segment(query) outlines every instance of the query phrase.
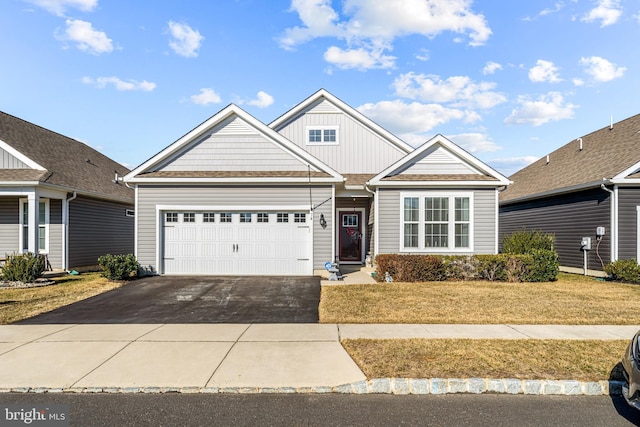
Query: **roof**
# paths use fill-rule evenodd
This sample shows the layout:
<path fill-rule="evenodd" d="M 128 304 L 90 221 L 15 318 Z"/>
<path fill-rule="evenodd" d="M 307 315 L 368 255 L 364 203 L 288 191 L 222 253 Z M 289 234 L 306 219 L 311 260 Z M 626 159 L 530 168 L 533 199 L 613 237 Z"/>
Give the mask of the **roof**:
<path fill-rule="evenodd" d="M 614 182 L 624 182 L 625 179 L 634 178 L 640 167 L 640 115 L 636 115 L 573 140 L 548 155 L 548 163 L 546 156 L 517 172 L 509 178 L 514 182 L 500 196 L 500 202 L 514 202 L 556 194 L 599 186 L 603 183 Z"/>
<path fill-rule="evenodd" d="M 0 169 L 0 183 L 5 184 L 12 182 L 36 182 L 65 188 L 71 191 L 78 191 L 83 194 L 122 200 L 133 202 L 134 192 L 123 184 L 113 182 L 116 172 L 120 177 L 129 172 L 127 168 L 88 146 L 80 142 L 0 111 L 0 145 L 33 169 Z"/>

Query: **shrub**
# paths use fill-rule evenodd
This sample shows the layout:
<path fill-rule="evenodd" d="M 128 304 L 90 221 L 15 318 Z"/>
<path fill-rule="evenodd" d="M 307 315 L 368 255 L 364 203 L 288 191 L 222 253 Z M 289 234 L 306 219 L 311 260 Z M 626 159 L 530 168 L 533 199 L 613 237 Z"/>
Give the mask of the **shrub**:
<path fill-rule="evenodd" d="M 407 282 L 434 281 L 444 280 L 445 276 L 445 269 L 443 264 L 441 258 L 433 255 L 411 255 L 383 254 L 376 257 L 377 271 L 377 277 L 379 281 L 384 280 L 386 272 L 390 274 L 394 281 Z"/>
<path fill-rule="evenodd" d="M 17 281 L 27 283 L 31 283 L 42 276 L 45 269 L 45 262 L 44 257 L 28 252 L 27 253 L 6 255 L 6 261 L 4 267 L 2 267 L 2 279 L 8 281 Z"/>
<path fill-rule="evenodd" d="M 636 259 L 625 259 L 612 262 L 604 266 L 604 270 L 611 278 L 613 280 L 631 283 L 640 283 L 640 266 L 638 264 Z"/>
<path fill-rule="evenodd" d="M 125 280 L 137 277 L 139 266 L 138 262 L 133 254 L 127 254 L 115 255 L 107 254 L 98 258 L 98 263 L 101 268 L 103 276 L 111 280 Z"/>
<path fill-rule="evenodd" d="M 526 280 L 530 282 L 547 282 L 556 280 L 559 272 L 559 265 L 558 256 L 555 250 L 535 249 L 529 252 L 533 259 L 532 265 L 528 267 L 527 277 Z"/>
<path fill-rule="evenodd" d="M 512 254 L 528 254 L 537 249 L 546 250 L 554 250 L 554 242 L 555 238 L 553 234 L 548 233 L 538 230 L 529 231 L 525 230 L 522 230 L 503 237 L 503 253 Z"/>
<path fill-rule="evenodd" d="M 498 254 L 496 255 L 477 255 L 479 278 L 491 281 L 507 281 L 507 263 L 511 256 L 503 254 Z"/>
<path fill-rule="evenodd" d="M 445 272 L 446 278 L 450 280 L 472 280 L 478 277 L 478 268 L 479 262 L 477 257 L 472 256 L 445 256 L 441 257 Z"/>

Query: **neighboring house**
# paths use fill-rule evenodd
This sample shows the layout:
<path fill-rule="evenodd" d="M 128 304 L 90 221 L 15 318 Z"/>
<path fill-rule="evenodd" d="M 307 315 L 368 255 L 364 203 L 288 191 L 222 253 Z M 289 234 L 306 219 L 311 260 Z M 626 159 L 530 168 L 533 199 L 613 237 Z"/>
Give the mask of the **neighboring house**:
<path fill-rule="evenodd" d="M 573 140 L 562 147 L 511 176 L 513 184 L 500 195 L 500 236 L 519 230 L 541 230 L 554 234 L 560 263 L 562 267 L 584 269 L 584 254 L 581 248 L 582 237 L 590 237 L 591 249 L 587 254 L 587 267 L 591 270 L 602 270 L 602 266 L 613 260 L 621 259 L 640 258 L 638 239 L 640 213 L 640 114 L 629 118 Z"/>
<path fill-rule="evenodd" d="M 96 266 L 98 257 L 107 253 L 132 253 L 134 229 L 134 192 L 120 180 L 129 170 L 95 150 L 82 143 L 10 115 L 0 112 L 0 258 L 6 254 L 28 252 L 46 254 L 52 268 L 65 270 Z"/>
<path fill-rule="evenodd" d="M 228 106 L 135 169 L 125 177 L 125 182 L 136 188 L 136 256 L 149 274 L 208 274 L 309 275 L 323 271 L 325 262 L 334 261 L 343 264 L 363 264 L 367 256 L 388 253 L 437 253 L 455 254 L 496 253 L 498 249 L 498 189 L 510 183 L 507 179 L 442 136 L 437 135 L 416 150 L 325 90 L 320 90 L 267 126 L 235 105 Z"/>

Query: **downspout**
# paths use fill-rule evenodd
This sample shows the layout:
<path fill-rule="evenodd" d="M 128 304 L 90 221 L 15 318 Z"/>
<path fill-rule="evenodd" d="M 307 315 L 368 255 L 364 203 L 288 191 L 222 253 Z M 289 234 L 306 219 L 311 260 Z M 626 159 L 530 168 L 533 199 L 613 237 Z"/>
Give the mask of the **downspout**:
<path fill-rule="evenodd" d="M 65 202 L 66 206 L 65 210 L 66 212 L 66 216 L 63 220 L 64 229 L 63 236 L 64 240 L 63 245 L 63 268 L 65 271 L 69 271 L 69 216 L 69 203 L 77 198 L 77 193 L 78 192 L 74 191 L 72 197 L 66 199 Z"/>
<path fill-rule="evenodd" d="M 373 254 L 369 253 L 371 257 L 371 265 L 374 265 L 376 263 L 374 261 L 377 254 L 378 246 L 378 208 L 377 204 L 378 200 L 376 196 L 376 192 L 370 189 L 367 182 L 365 182 L 364 187 L 365 191 L 369 192 L 372 196 L 374 203 L 374 223 L 373 232 L 374 236 L 373 240 L 374 252 Z"/>
<path fill-rule="evenodd" d="M 610 217 L 611 217 L 610 221 L 611 247 L 611 252 L 610 257 L 612 262 L 618 259 L 618 251 L 617 218 L 617 201 L 616 192 L 606 187 L 605 183 L 601 183 L 601 189 L 610 193 L 611 195 Z"/>

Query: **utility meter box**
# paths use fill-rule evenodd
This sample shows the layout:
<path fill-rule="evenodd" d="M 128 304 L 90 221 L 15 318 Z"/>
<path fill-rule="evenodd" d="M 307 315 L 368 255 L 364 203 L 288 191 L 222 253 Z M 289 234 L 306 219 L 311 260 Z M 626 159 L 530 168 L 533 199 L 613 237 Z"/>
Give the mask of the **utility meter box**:
<path fill-rule="evenodd" d="M 586 251 L 591 250 L 591 238 L 589 237 L 582 237 L 581 244 L 581 250 L 582 250 Z"/>
<path fill-rule="evenodd" d="M 601 238 L 601 237 L 605 235 L 605 227 L 600 226 L 596 228 L 596 236 Z"/>

